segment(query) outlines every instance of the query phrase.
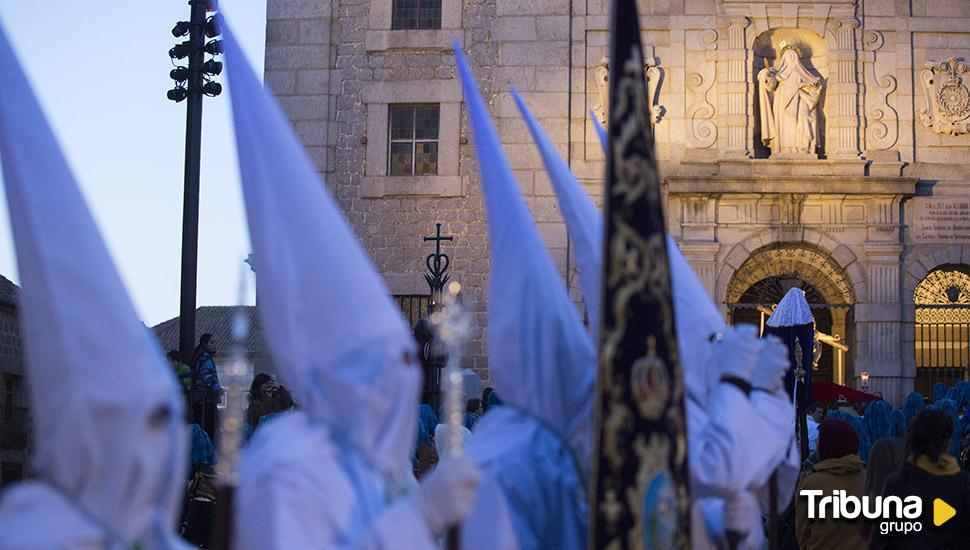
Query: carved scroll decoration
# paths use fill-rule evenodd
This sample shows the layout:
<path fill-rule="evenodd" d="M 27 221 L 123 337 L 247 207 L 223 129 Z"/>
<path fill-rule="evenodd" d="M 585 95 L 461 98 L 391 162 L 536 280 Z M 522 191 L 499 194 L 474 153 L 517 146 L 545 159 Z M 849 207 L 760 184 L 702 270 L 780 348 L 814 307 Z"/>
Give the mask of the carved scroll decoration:
<path fill-rule="evenodd" d="M 869 64 L 871 68 L 870 79 L 870 84 L 880 97 L 878 104 L 868 115 L 869 125 L 869 134 L 867 138 L 867 148 L 875 150 L 884 150 L 892 148 L 898 140 L 898 113 L 890 102 L 889 96 L 897 90 L 897 79 L 891 74 L 878 75 L 875 61 Z M 881 32 L 875 31 L 867 31 L 864 38 L 865 47 L 872 52 L 878 51 L 884 43 L 884 38 Z"/>
<path fill-rule="evenodd" d="M 598 119 L 601 125 L 606 126 L 608 117 L 609 93 L 609 58 L 603 57 L 598 65 L 594 70 L 594 80 L 596 84 L 600 100 L 600 102 L 593 105 L 592 109 L 595 115 Z"/>
<path fill-rule="evenodd" d="M 659 61 L 653 57 L 648 57 L 645 62 L 645 73 L 648 89 L 648 99 L 650 103 L 651 118 L 651 122 L 655 125 L 659 123 L 666 112 L 666 108 L 659 103 L 659 89 L 663 79 L 663 70 L 659 65 Z"/>
<path fill-rule="evenodd" d="M 655 125 L 661 121 L 666 112 L 666 108 L 660 104 L 660 90 L 663 79 L 663 69 L 659 66 L 659 62 L 655 57 L 650 57 L 645 60 L 644 70 L 647 86 L 651 122 Z M 592 106 L 593 113 L 604 127 L 607 125 L 608 118 L 609 92 L 609 59 L 604 56 L 594 70 L 594 77 L 600 101 Z"/>
<path fill-rule="evenodd" d="M 700 51 L 687 52 L 689 56 L 688 65 L 696 70 L 688 72 L 686 82 L 687 104 L 686 112 L 687 124 L 687 137 L 689 145 L 694 148 L 702 149 L 712 147 L 718 138 L 718 130 L 714 118 L 716 112 L 715 107 L 708 96 L 715 83 L 716 75 L 716 65 L 710 53 L 717 49 L 718 33 L 712 29 L 707 29 L 702 31 L 697 35 Z"/>

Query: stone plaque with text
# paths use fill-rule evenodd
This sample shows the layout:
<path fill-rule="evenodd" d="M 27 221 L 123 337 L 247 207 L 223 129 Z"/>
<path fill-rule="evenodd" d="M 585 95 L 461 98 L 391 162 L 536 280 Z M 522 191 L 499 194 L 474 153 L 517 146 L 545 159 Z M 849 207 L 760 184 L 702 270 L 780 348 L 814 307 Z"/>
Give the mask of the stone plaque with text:
<path fill-rule="evenodd" d="M 920 200 L 916 201 L 914 219 L 911 223 L 912 231 L 912 238 L 919 241 L 950 242 L 965 242 L 970 241 L 970 198 L 952 197 L 953 198 Z"/>

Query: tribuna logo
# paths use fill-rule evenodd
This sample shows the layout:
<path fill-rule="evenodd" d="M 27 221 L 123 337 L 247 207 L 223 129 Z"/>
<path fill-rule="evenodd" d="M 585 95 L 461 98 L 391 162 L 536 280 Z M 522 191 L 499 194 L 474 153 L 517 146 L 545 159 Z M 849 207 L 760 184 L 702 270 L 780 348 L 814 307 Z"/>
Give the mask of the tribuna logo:
<path fill-rule="evenodd" d="M 923 506 L 922 499 L 914 495 L 903 498 L 896 496 L 858 497 L 847 495 L 845 490 L 833 490 L 830 496 L 824 496 L 823 490 L 801 490 L 800 495 L 807 498 L 807 516 L 812 519 L 843 519 L 855 520 L 861 516 L 871 520 L 882 520 L 879 524 L 880 533 L 885 534 L 892 532 L 905 533 L 921 531 L 923 526 L 918 519 L 922 516 Z"/>

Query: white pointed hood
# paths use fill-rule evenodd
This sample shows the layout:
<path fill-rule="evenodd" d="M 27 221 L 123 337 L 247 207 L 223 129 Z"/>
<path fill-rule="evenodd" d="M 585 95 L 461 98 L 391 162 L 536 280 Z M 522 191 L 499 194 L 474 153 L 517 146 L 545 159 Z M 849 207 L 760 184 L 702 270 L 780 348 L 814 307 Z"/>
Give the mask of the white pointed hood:
<path fill-rule="evenodd" d="M 138 318 L 91 215 L 4 32 L 0 29 L 0 153 L 22 288 L 19 305 L 26 360 L 35 443 L 34 466 L 42 483 L 61 493 L 84 516 L 100 526 L 109 542 L 130 545 L 141 540 L 145 547 L 164 546 L 172 534 L 181 501 L 188 443 L 183 421 L 183 399 L 155 339 Z M 55 511 L 34 526 L 32 513 L 22 517 L 20 529 L 51 529 L 69 541 L 78 524 Z M 63 509 L 63 499 L 49 499 L 50 493 L 21 494 L 24 510 Z M 0 547 L 6 537 L 0 532 Z"/>
<path fill-rule="evenodd" d="M 254 257 L 258 258 L 257 276 L 260 295 L 259 311 L 274 361 L 302 409 L 313 421 L 324 423 L 338 441 L 348 442 L 377 469 L 392 477 L 404 471 L 415 432 L 421 373 L 415 362 L 414 344 L 408 327 L 384 283 L 303 148 L 275 99 L 256 77 L 227 24 L 223 25 L 224 39 L 239 162 Z"/>
<path fill-rule="evenodd" d="M 582 325 L 577 312 L 536 228 L 501 146 L 495 129 L 460 46 L 457 42 L 454 48 L 474 137 L 487 214 L 491 260 L 489 286 L 488 332 L 489 362 L 493 384 L 503 401 L 543 421 L 568 442 L 584 465 L 588 463 L 592 439 L 592 413 L 596 355 L 591 339 Z"/>
<path fill-rule="evenodd" d="M 606 130 L 595 115 L 590 110 L 591 119 L 593 123 L 599 142 L 604 153 L 607 151 L 609 138 Z"/>
<path fill-rule="evenodd" d="M 787 327 L 808 324 L 814 322 L 814 318 L 806 299 L 804 291 L 796 287 L 792 287 L 784 296 L 766 322 L 767 325 L 773 327 Z"/>
<path fill-rule="evenodd" d="M 565 220 L 584 220 L 583 223 L 567 224 L 580 274 L 580 283 L 581 291 L 591 325 L 590 332 L 595 339 L 599 334 L 600 291 L 599 284 L 600 279 L 603 223 L 602 217 L 590 198 L 572 173 L 569 167 L 531 113 L 519 94 L 513 89 L 511 93 L 536 143 L 557 196 L 559 206 Z"/>
<path fill-rule="evenodd" d="M 570 235 L 580 274 L 580 286 L 593 329 L 592 334 L 598 335 L 603 236 L 603 219 L 601 214 L 520 96 L 513 90 L 513 96 L 538 147 L 555 192 Z M 719 374 L 711 356 L 711 337 L 725 329 L 726 323 L 696 275 L 683 256 L 674 240 L 668 234 L 667 239 L 668 260 L 674 292 L 674 305 L 680 355 L 689 394 L 704 406 L 710 390 L 717 381 Z M 606 145 L 606 134 L 593 117 L 604 150 Z"/>

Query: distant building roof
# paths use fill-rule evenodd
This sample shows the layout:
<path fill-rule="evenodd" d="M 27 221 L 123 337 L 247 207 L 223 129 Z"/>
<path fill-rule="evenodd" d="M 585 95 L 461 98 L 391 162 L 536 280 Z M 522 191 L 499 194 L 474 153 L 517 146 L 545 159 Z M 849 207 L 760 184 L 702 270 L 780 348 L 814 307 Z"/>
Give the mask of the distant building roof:
<path fill-rule="evenodd" d="M 218 346 L 218 355 L 227 355 L 230 351 L 233 342 L 232 333 L 232 321 L 239 306 L 203 306 L 196 309 L 196 334 L 192 341 L 197 343 L 200 336 L 206 333 L 211 333 Z M 244 313 L 248 319 L 250 330 L 244 344 L 248 355 L 269 355 L 263 339 L 260 322 L 254 306 L 242 306 Z M 155 325 L 152 329 L 159 338 L 162 348 L 166 351 L 179 348 L 179 316 Z"/>
<path fill-rule="evenodd" d="M 11 281 L 0 274 L 0 304 L 16 304 L 19 293 L 19 287 Z"/>

